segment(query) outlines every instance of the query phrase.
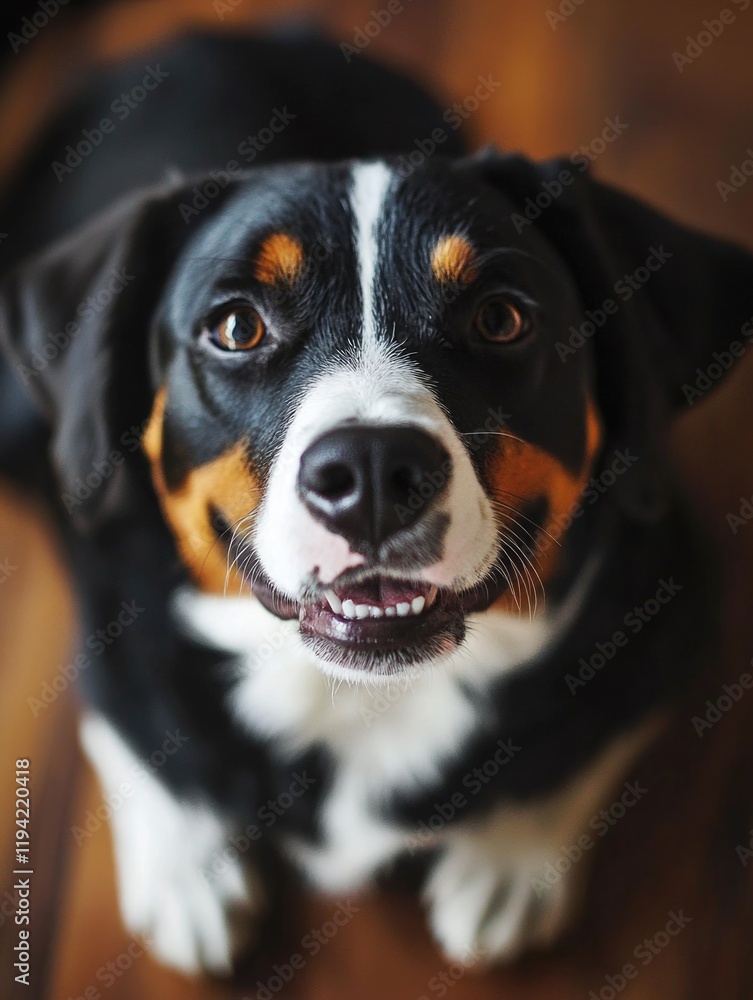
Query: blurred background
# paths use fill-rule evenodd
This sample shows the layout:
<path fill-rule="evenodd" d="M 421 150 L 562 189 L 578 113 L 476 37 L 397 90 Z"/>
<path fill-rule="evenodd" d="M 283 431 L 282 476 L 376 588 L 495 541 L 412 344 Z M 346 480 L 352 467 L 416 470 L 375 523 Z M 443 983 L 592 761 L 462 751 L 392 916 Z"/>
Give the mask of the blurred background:
<path fill-rule="evenodd" d="M 121 929 L 115 907 L 109 831 L 94 815 L 101 801 L 75 745 L 75 692 L 67 688 L 36 714 L 28 705 L 68 656 L 76 619 L 67 581 L 44 517 L 6 489 L 0 496 L 0 767 L 0 995 L 59 1000 L 210 998 L 384 998 L 557 998 L 731 998 L 753 997 L 753 963 L 748 949 L 753 922 L 753 870 L 745 853 L 753 836 L 753 705 L 744 700 L 700 739 L 690 719 L 750 666 L 753 653 L 753 525 L 731 532 L 727 518 L 753 490 L 753 369 L 744 356 L 722 389 L 692 407 L 673 431 L 674 458 L 688 493 L 722 552 L 726 578 L 724 645 L 670 731 L 634 772 L 651 790 L 644 803 L 613 830 L 595 853 L 595 874 L 582 923 L 557 951 L 499 972 L 456 974 L 432 947 L 413 897 L 395 889 L 358 900 L 358 915 L 281 991 L 272 990 L 274 963 L 284 964 L 306 931 L 326 925 L 337 903 L 294 891 L 270 966 L 239 988 L 188 982 L 157 967 Z M 191 27 L 224 32 L 249 31 L 291 16 L 317 22 L 350 58 L 367 57 L 408 72 L 463 118 L 470 142 L 521 150 L 533 157 L 576 154 L 592 161 L 596 174 L 690 223 L 753 247 L 753 4 L 750 0 L 675 0 L 658 5 L 647 0 L 392 0 L 385 23 L 386 0 L 162 0 L 104 3 L 46 0 L 42 3 L 7 3 L 0 14 L 0 188 L 50 113 L 95 64 L 120 59 Z M 30 990 L 13 983 L 9 905 L 13 771 L 17 757 L 33 758 L 34 926 L 32 957 L 36 983 Z M 635 957 L 642 941 L 659 941 L 671 913 L 681 910 L 691 919 L 682 934 L 652 951 L 645 965 Z M 92 813 L 94 831 L 77 845 L 69 830 Z M 473 100 L 480 78 L 494 82 L 487 98 Z M 634 979 L 622 974 L 627 963 L 638 967 Z"/>

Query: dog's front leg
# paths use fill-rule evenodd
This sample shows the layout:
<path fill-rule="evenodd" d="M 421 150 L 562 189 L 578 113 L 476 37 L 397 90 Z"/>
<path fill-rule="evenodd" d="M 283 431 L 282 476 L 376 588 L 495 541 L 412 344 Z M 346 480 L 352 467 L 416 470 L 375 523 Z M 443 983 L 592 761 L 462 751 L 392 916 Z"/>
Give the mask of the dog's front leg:
<path fill-rule="evenodd" d="M 569 926 L 581 901 L 590 855 L 581 842 L 581 856 L 573 863 L 581 836 L 589 837 L 593 847 L 598 840 L 598 812 L 626 792 L 618 785 L 638 753 L 656 733 L 658 725 L 654 719 L 615 741 L 568 786 L 545 800 L 523 804 L 502 805 L 478 821 L 447 828 L 442 838 L 444 846 L 424 888 L 430 922 L 435 937 L 449 959 L 475 963 L 511 960 L 528 950 L 545 947 L 557 939 Z M 643 793 L 633 790 L 630 797 L 637 802 Z"/>
<path fill-rule="evenodd" d="M 157 775 L 136 755 L 104 716 L 89 714 L 81 724 L 81 740 L 86 753 L 98 775 L 104 798 L 110 805 L 120 906 L 127 930 L 144 938 L 159 961 L 190 975 L 202 972 L 225 975 L 231 971 L 234 956 L 248 944 L 264 906 L 263 894 L 250 859 L 229 845 L 232 832 L 208 805 L 175 797 Z"/>

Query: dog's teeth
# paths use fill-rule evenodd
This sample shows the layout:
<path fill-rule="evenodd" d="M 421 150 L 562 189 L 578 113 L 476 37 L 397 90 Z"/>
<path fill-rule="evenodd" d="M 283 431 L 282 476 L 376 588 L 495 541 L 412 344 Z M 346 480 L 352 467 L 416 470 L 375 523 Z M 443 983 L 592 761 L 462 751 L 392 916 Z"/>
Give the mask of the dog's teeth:
<path fill-rule="evenodd" d="M 333 613 L 341 616 L 343 612 L 343 604 L 333 590 L 327 590 L 324 595 Z"/>
<path fill-rule="evenodd" d="M 302 604 L 300 607 L 298 616 L 299 622 L 303 621 L 305 617 L 305 608 Z"/>
<path fill-rule="evenodd" d="M 324 591 L 324 597 L 333 613 L 351 620 L 363 620 L 368 618 L 379 619 L 383 617 L 406 617 L 410 615 L 419 615 L 432 606 L 438 594 L 437 586 L 431 586 L 425 596 L 417 596 L 411 602 L 405 601 L 399 603 L 395 606 L 387 606 L 364 604 L 357 604 L 349 598 L 342 601 L 332 589 Z M 306 610 L 302 606 L 299 617 L 302 622 Z"/>

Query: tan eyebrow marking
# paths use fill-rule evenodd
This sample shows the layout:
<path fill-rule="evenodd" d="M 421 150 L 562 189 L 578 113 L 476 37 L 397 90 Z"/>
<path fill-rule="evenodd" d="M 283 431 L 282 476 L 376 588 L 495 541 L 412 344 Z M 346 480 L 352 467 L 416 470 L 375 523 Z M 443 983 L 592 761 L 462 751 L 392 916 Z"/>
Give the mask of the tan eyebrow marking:
<path fill-rule="evenodd" d="M 299 241 L 287 234 L 278 232 L 272 234 L 265 239 L 256 257 L 254 268 L 255 278 L 265 284 L 274 284 L 280 281 L 291 285 L 295 280 L 302 266 L 304 257 L 303 249 Z"/>
<path fill-rule="evenodd" d="M 432 271 L 436 280 L 444 284 L 468 284 L 474 280 L 477 273 L 475 264 L 476 252 L 471 243 L 463 236 L 456 234 L 452 234 L 443 237 L 439 240 L 432 253 L 431 262 Z"/>

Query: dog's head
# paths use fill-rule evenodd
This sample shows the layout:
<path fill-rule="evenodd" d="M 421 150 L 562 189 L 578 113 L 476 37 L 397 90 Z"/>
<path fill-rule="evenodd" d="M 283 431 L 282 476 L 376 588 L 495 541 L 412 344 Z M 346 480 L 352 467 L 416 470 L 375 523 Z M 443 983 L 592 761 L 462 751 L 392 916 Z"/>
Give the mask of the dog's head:
<path fill-rule="evenodd" d="M 130 494 L 144 487 L 145 460 L 122 445 L 131 428 L 142 428 L 150 481 L 187 567 L 203 587 L 221 592 L 248 589 L 278 617 L 299 619 L 301 634 L 326 670 L 349 677 L 385 675 L 418 668 L 454 650 L 463 640 L 467 616 L 487 610 L 529 615 L 547 586 L 577 563 L 563 530 L 603 457 L 627 446 L 640 458 L 639 467 L 614 487 L 613 498 L 633 519 L 656 517 L 659 477 L 656 455 L 662 420 L 706 350 L 734 339 L 751 313 L 751 260 L 737 249 L 683 230 L 645 207 L 590 180 L 566 162 L 537 166 L 521 158 L 488 154 L 465 161 L 432 160 L 405 177 L 389 162 L 275 167 L 253 172 L 197 211 L 191 186 L 134 198 L 14 274 L 4 289 L 6 336 L 23 377 L 42 400 L 53 426 L 54 459 L 67 497 L 96 473 L 102 482 L 71 510 L 85 531 L 128 521 Z"/>

